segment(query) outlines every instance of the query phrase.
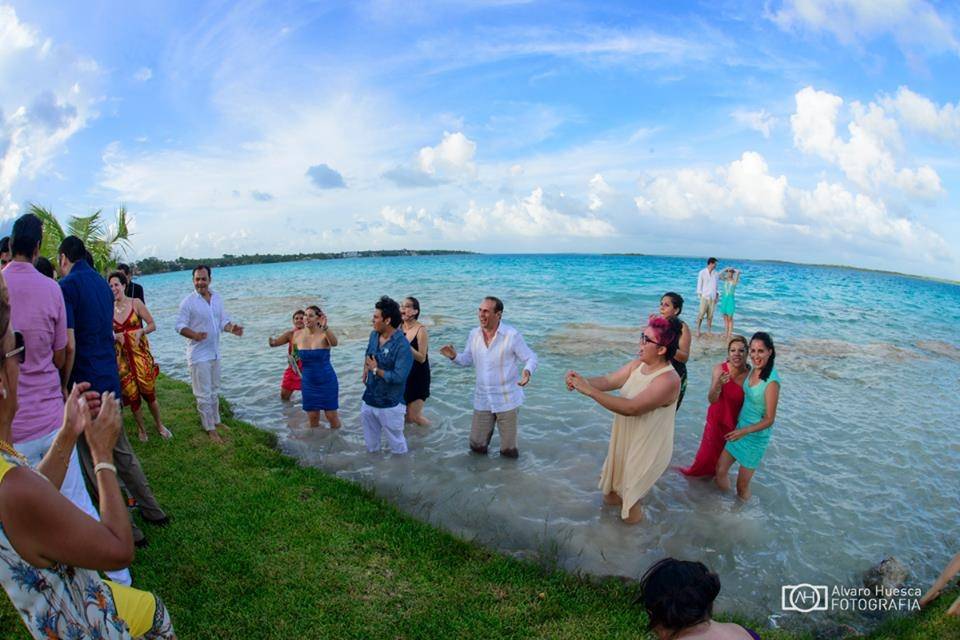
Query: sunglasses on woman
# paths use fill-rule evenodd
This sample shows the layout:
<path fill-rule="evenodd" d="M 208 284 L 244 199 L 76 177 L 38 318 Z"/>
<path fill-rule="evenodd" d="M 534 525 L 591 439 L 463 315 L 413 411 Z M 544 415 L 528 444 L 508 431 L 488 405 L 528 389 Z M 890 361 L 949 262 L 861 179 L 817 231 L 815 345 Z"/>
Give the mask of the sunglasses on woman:
<path fill-rule="evenodd" d="M 645 333 L 641 333 L 640 341 L 641 345 L 645 345 L 647 343 L 652 343 L 658 346 L 664 346 L 658 342 L 653 339 L 648 337 Z"/>

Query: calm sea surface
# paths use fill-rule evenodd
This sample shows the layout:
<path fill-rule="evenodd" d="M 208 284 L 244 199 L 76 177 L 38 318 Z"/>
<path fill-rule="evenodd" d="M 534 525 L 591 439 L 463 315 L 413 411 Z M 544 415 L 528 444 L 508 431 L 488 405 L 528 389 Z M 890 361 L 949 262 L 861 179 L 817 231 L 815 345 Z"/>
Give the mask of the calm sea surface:
<path fill-rule="evenodd" d="M 780 611 L 781 584 L 860 585 L 860 573 L 891 554 L 910 567 L 913 583 L 927 585 L 958 549 L 960 466 L 957 396 L 960 385 L 960 286 L 869 272 L 746 261 L 726 262 L 744 270 L 737 292 L 737 332 L 770 331 L 776 342 L 783 390 L 770 447 L 753 483 L 754 498 L 743 506 L 708 482 L 688 480 L 671 468 L 645 499 L 646 522 L 633 528 L 619 523 L 616 509 L 602 509 L 597 484 L 613 417 L 587 398 L 565 390 L 562 373 L 571 368 L 593 376 L 617 368 L 635 354 L 641 319 L 656 311 L 661 293 L 675 289 L 688 300 L 682 318 L 693 325 L 696 313 L 695 281 L 703 260 L 657 257 L 533 255 L 474 255 L 318 261 L 215 269 L 212 287 L 223 296 L 230 314 L 247 328 L 244 337 L 223 336 L 223 393 L 240 417 L 279 435 L 283 450 L 332 474 L 368 485 L 414 515 L 501 551 L 549 559 L 570 571 L 637 577 L 652 562 L 667 555 L 702 561 L 722 575 L 721 609 L 742 611 L 788 627 L 809 619 Z M 432 427 L 407 426 L 410 456 L 367 455 L 359 426 L 360 376 L 373 302 L 382 294 L 418 296 L 430 334 L 433 387 L 425 410 Z M 520 329 L 541 360 L 521 413 L 519 461 L 468 455 L 474 371 L 453 367 L 437 350 L 448 341 L 461 350 L 483 295 L 495 294 L 505 301 L 504 320 Z M 267 347 L 267 338 L 289 328 L 291 311 L 309 304 L 321 304 L 341 341 L 331 357 L 339 378 L 343 430 L 309 429 L 297 395 L 285 406 L 277 397 L 287 352 Z M 141 278 L 158 330 L 150 339 L 163 372 L 188 381 L 183 339 L 173 329 L 178 304 L 192 289 L 189 272 Z M 673 465 L 691 461 L 702 435 L 711 367 L 726 354 L 720 340 L 694 340 L 689 366 L 689 387 L 677 420 Z"/>

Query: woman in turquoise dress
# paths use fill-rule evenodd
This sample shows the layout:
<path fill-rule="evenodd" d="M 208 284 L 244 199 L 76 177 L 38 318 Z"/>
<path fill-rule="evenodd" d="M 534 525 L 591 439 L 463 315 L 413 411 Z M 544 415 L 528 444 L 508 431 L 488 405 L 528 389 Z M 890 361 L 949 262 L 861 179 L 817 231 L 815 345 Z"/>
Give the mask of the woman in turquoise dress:
<path fill-rule="evenodd" d="M 740 275 L 740 271 L 732 267 L 727 267 L 720 275 L 720 297 L 717 307 L 717 311 L 723 316 L 725 327 L 725 339 L 728 343 L 733 334 L 735 306 L 735 289 L 739 282 Z"/>
<path fill-rule="evenodd" d="M 775 349 L 771 336 L 765 332 L 756 332 L 750 340 L 749 355 L 753 368 L 744 381 L 744 401 L 738 420 L 736 429 L 724 435 L 727 443 L 718 463 L 715 479 L 718 486 L 725 491 L 730 489 L 729 472 L 734 462 L 740 463 L 736 487 L 738 496 L 743 500 L 748 500 L 751 494 L 749 484 L 766 451 L 772 432 L 772 427 L 775 421 L 780 389 L 780 381 L 778 373 L 774 366 L 775 358 Z"/>

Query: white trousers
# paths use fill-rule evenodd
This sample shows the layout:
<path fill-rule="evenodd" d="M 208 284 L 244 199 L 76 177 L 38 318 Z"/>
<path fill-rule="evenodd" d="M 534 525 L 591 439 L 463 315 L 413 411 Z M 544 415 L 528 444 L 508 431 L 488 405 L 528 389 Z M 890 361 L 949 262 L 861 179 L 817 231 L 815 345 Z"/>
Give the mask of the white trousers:
<path fill-rule="evenodd" d="M 100 517 L 92 502 L 84 482 L 82 471 L 75 447 L 72 452 L 60 491 L 70 502 L 90 516 L 99 521 Z M 14 444 L 15 449 L 24 456 L 32 467 L 36 467 L 42 460 L 53 443 L 59 431 L 59 428 L 51 433 L 36 439 Z M 132 581 L 128 568 L 117 571 L 106 571 L 106 575 L 113 581 L 129 586 Z"/>
<path fill-rule="evenodd" d="M 196 401 L 203 429 L 212 432 L 221 421 L 219 410 L 220 360 L 212 360 L 191 364 L 190 368 L 192 388 Z"/>
<path fill-rule="evenodd" d="M 406 454 L 408 450 L 404 434 L 404 420 L 406 408 L 402 403 L 390 408 L 378 408 L 362 403 L 360 413 L 362 427 L 367 451 L 373 453 L 381 450 L 381 433 L 383 433 L 393 454 Z"/>

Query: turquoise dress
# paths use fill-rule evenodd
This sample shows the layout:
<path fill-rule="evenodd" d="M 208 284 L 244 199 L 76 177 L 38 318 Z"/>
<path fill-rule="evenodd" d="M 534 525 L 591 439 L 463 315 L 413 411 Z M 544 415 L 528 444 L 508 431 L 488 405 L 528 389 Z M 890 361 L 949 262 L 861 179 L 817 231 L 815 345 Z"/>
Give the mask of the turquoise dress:
<path fill-rule="evenodd" d="M 727 280 L 723 280 L 721 293 L 717 308 L 718 312 L 723 315 L 734 316 L 735 312 L 735 289 L 737 285 L 733 281 Z"/>
<path fill-rule="evenodd" d="M 761 380 L 754 386 L 749 385 L 750 375 L 746 377 L 743 382 L 744 394 L 744 401 L 737 424 L 738 429 L 754 424 L 763 419 L 766 410 L 765 393 L 767 386 L 772 382 L 780 383 L 778 372 L 774 367 L 766 381 Z M 766 429 L 748 434 L 740 439 L 726 444 L 726 450 L 744 467 L 751 469 L 757 469 L 763 457 L 772 433 L 772 425 Z"/>

